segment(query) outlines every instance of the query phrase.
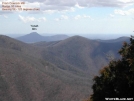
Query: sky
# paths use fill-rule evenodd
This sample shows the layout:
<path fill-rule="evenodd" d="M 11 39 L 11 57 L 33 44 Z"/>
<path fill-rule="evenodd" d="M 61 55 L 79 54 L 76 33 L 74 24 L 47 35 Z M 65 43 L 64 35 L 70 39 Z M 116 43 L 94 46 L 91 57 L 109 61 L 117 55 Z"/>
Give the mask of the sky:
<path fill-rule="evenodd" d="M 69 35 L 74 34 L 84 35 L 93 34 L 99 36 L 97 35 L 106 34 L 104 35 L 112 34 L 116 34 L 120 35 L 125 34 L 129 35 L 134 33 L 134 0 L 16 0 L 0 0 L 0 34 L 27 34 L 33 32 L 35 32 L 43 34 L 65 34 Z M 21 6 L 14 10 L 10 7 L 13 6 Z M 2 10 L 8 7 L 5 6 L 11 6 L 9 7 L 13 10 Z M 31 27 L 31 25 L 35 25 L 39 27 Z M 23 4 L 12 4 L 18 2 Z M 36 30 L 32 30 L 32 28 L 36 28 Z M 26 9 L 33 9 L 31 10 L 27 10 L 26 12 Z"/>

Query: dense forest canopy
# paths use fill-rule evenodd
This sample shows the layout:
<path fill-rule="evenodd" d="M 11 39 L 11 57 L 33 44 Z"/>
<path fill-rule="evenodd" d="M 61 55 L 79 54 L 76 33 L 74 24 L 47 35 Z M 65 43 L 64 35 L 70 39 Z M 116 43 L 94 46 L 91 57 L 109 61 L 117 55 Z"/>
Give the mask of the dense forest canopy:
<path fill-rule="evenodd" d="M 93 91 L 93 93 L 88 101 L 105 101 L 105 98 L 133 98 L 134 96 L 134 37 L 132 36 L 131 35 L 130 42 L 131 43 L 126 43 L 125 41 L 122 47 L 119 52 L 120 55 L 122 56 L 121 59 L 115 60 L 110 61 L 109 65 L 105 67 L 100 71 L 100 75 L 93 78 L 94 83 L 92 87 Z"/>

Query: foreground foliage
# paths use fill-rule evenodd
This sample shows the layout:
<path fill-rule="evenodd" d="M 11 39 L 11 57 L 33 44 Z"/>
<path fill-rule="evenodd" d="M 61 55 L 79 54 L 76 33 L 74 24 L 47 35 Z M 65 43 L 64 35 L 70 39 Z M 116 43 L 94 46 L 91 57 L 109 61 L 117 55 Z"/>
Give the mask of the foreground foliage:
<path fill-rule="evenodd" d="M 130 42 L 129 44 L 125 42 L 124 43 L 122 47 L 119 52 L 120 55 L 122 56 L 121 59 L 117 60 L 112 60 L 107 67 L 104 67 L 100 72 L 100 76 L 97 76 L 93 78 L 94 83 L 92 87 L 93 91 L 93 93 L 88 101 L 105 101 L 105 98 L 133 98 L 134 96 L 134 41 L 133 37 L 130 38 Z"/>

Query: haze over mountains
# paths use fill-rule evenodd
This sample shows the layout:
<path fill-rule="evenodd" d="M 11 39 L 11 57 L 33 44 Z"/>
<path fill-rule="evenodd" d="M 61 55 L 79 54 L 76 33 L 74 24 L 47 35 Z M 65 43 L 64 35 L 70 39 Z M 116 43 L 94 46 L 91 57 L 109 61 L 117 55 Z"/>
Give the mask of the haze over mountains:
<path fill-rule="evenodd" d="M 118 42 L 125 42 L 123 41 L 129 42 L 129 37 L 120 37 L 116 39 L 104 40 L 99 39 L 96 41 L 103 42 L 111 43 Z"/>
<path fill-rule="evenodd" d="M 84 71 L 88 72 L 90 74 L 95 74 L 98 72 L 98 68 L 99 69 L 107 64 L 109 60 L 107 56 L 111 56 L 114 59 L 118 58 L 118 51 L 122 44 L 122 40 L 118 42 L 113 43 L 109 42 L 99 42 L 94 40 L 90 40 L 86 38 L 79 36 L 74 36 L 65 40 L 56 42 L 53 42 L 45 44 L 39 43 L 33 45 L 40 47 L 38 46 L 44 47 L 44 49 L 42 53 L 42 55 L 44 58 L 52 63 L 56 64 L 56 65 L 60 64 L 59 67 L 63 68 L 65 66 L 61 66 L 61 62 L 62 63 L 65 62 L 67 67 L 67 65 L 72 66 L 81 70 Z M 51 56 L 53 58 L 48 58 Z"/>
<path fill-rule="evenodd" d="M 120 57 L 117 53 L 121 46 L 123 41 L 128 41 L 128 38 L 123 38 L 122 40 L 106 41 L 91 40 L 80 36 L 75 36 L 67 38 L 65 40 L 46 42 L 44 41 L 30 44 L 24 43 L 15 39 L 5 36 L 1 35 L 0 38 L 0 101 L 81 101 L 86 98 L 90 95 L 92 91 L 91 87 L 92 83 L 92 80 L 95 75 L 98 75 L 98 71 L 105 66 L 106 66 L 110 58 L 115 59 Z M 38 38 L 36 33 L 32 34 L 39 39 L 43 37 L 38 34 Z M 25 39 L 27 35 L 26 34 Z"/>
<path fill-rule="evenodd" d="M 57 41 L 63 40 L 68 38 L 71 37 L 64 34 L 58 34 L 50 36 L 45 36 L 41 35 L 36 32 L 32 32 L 29 34 L 23 35 L 16 38 L 15 39 L 19 40 L 26 43 L 34 43 L 44 41 L 48 42 Z M 127 37 L 123 36 L 118 38 L 112 39 L 107 39 L 107 40 L 95 38 L 93 39 L 87 36 L 87 38 L 85 35 L 84 37 L 89 39 L 92 40 L 96 40 L 100 42 L 110 42 L 108 43 L 115 42 L 120 42 L 125 40 L 129 40 L 129 37 Z"/>
<path fill-rule="evenodd" d="M 70 36 L 64 35 L 60 35 L 48 36 L 44 36 L 40 35 L 36 32 L 33 32 L 31 33 L 17 38 L 15 38 L 23 42 L 29 43 L 33 43 L 43 41 L 49 42 L 50 41 L 54 41 L 63 40 L 69 37 Z"/>

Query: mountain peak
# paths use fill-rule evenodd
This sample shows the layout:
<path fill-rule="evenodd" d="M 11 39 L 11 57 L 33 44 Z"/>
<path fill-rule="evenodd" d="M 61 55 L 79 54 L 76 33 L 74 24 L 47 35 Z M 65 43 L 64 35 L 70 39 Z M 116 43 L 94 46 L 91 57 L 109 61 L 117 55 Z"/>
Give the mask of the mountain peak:
<path fill-rule="evenodd" d="M 44 40 L 44 37 L 36 32 L 32 32 L 32 33 L 22 36 L 18 38 L 17 39 L 21 41 L 31 43 L 40 41 Z"/>
<path fill-rule="evenodd" d="M 69 39 L 87 39 L 87 38 L 77 35 L 73 36 Z"/>
<path fill-rule="evenodd" d="M 55 44 L 56 47 L 61 47 L 66 46 L 70 47 L 73 46 L 71 47 L 80 46 L 81 47 L 83 45 L 87 45 L 88 43 L 92 43 L 92 41 L 84 37 L 80 36 L 76 35 L 78 36 L 73 36 L 64 40 L 59 42 L 60 43 Z"/>
<path fill-rule="evenodd" d="M 42 36 L 36 32 L 32 32 L 29 34 L 26 35 L 35 36 L 35 35 L 38 36 Z"/>
<path fill-rule="evenodd" d="M 19 40 L 23 42 L 29 43 L 33 43 L 43 41 L 56 41 L 63 40 L 69 37 L 70 36 L 65 35 L 61 35 L 47 36 L 43 36 L 39 34 L 36 32 L 30 32 L 32 33 L 16 38 Z"/>
<path fill-rule="evenodd" d="M 80 43 L 83 42 L 89 42 L 90 40 L 84 37 L 77 35 L 75 36 L 73 36 L 65 40 L 67 43 L 67 41 L 75 43 L 79 43 L 80 41 Z"/>

